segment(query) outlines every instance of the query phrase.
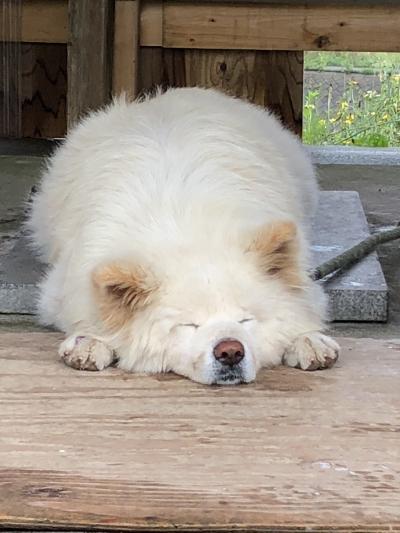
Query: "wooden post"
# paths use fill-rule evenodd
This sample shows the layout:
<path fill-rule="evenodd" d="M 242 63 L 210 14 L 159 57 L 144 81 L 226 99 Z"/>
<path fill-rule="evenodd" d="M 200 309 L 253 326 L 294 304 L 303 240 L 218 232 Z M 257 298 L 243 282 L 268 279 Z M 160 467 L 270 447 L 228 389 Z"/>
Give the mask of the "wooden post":
<path fill-rule="evenodd" d="M 21 45 L 19 41 L 21 33 L 21 4 L 8 0 L 4 0 L 0 5 L 0 112 L 0 137 L 21 137 L 21 81 L 22 77 L 21 66 Z"/>
<path fill-rule="evenodd" d="M 69 0 L 69 29 L 70 41 L 68 47 L 68 86 L 67 119 L 69 128 L 84 114 L 90 110 L 101 107 L 110 100 L 111 94 L 112 64 L 112 45 L 114 14 L 114 0 Z"/>
<path fill-rule="evenodd" d="M 116 0 L 115 9 L 114 53 L 113 70 L 113 93 L 117 95 L 123 92 L 129 97 L 133 99 L 137 96 L 138 90 L 138 66 L 139 44 L 139 29 L 140 7 L 140 0 Z"/>

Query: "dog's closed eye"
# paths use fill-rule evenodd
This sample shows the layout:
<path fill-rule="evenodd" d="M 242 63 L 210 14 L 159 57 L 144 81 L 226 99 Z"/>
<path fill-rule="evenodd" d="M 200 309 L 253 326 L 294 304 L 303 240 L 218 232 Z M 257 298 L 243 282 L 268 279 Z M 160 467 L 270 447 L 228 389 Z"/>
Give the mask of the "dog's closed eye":
<path fill-rule="evenodd" d="M 237 322 L 241 324 L 244 323 L 249 322 L 255 320 L 252 318 L 245 318 L 240 320 Z"/>
<path fill-rule="evenodd" d="M 193 323 L 185 323 L 181 324 L 178 324 L 178 326 L 185 327 L 192 327 L 196 329 L 197 329 L 201 326 L 199 324 Z"/>

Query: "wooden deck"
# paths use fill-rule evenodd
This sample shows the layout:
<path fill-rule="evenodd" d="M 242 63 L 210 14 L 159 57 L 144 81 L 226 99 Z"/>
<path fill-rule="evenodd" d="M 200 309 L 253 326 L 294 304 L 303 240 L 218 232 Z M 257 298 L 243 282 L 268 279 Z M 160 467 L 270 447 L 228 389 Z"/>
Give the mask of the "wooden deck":
<path fill-rule="evenodd" d="M 0 528 L 33 528 L 163 530 L 220 531 L 400 531 L 400 341 L 342 340 L 343 354 L 337 367 L 329 371 L 310 373 L 284 368 L 263 373 L 255 384 L 229 388 L 202 386 L 171 375 L 148 377 L 129 375 L 113 369 L 98 373 L 80 373 L 62 365 L 55 357 L 58 335 L 38 333 L 20 334 L 0 334 Z"/>

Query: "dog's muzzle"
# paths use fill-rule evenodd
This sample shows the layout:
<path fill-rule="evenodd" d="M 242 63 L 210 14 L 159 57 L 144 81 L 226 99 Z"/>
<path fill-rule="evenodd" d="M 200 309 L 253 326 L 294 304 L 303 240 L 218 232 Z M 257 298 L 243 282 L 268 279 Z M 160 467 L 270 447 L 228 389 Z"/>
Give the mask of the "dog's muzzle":
<path fill-rule="evenodd" d="M 218 384 L 231 385 L 241 383 L 244 381 L 242 362 L 245 356 L 245 350 L 243 344 L 235 339 L 222 339 L 214 348 L 213 353 L 215 360 L 214 365 L 215 379 L 214 383 Z"/>

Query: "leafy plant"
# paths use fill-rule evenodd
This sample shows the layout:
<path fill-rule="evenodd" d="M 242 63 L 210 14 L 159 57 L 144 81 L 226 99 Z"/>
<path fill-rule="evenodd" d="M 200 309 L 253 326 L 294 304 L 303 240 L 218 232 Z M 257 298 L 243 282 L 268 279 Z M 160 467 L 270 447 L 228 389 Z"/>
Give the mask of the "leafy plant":
<path fill-rule="evenodd" d="M 325 111 L 318 111 L 318 101 L 320 94 L 318 90 L 310 90 L 305 96 L 303 112 L 304 119 L 303 134 L 303 141 L 307 144 L 313 144 L 318 145 L 327 144 L 366 146 L 379 147 L 400 146 L 400 74 L 393 74 L 389 72 L 380 73 L 381 81 L 381 87 L 380 92 L 371 90 L 363 92 L 356 81 L 350 80 L 347 85 L 345 92 L 337 105 L 333 108 L 331 94 L 328 94 L 328 105 Z"/>

